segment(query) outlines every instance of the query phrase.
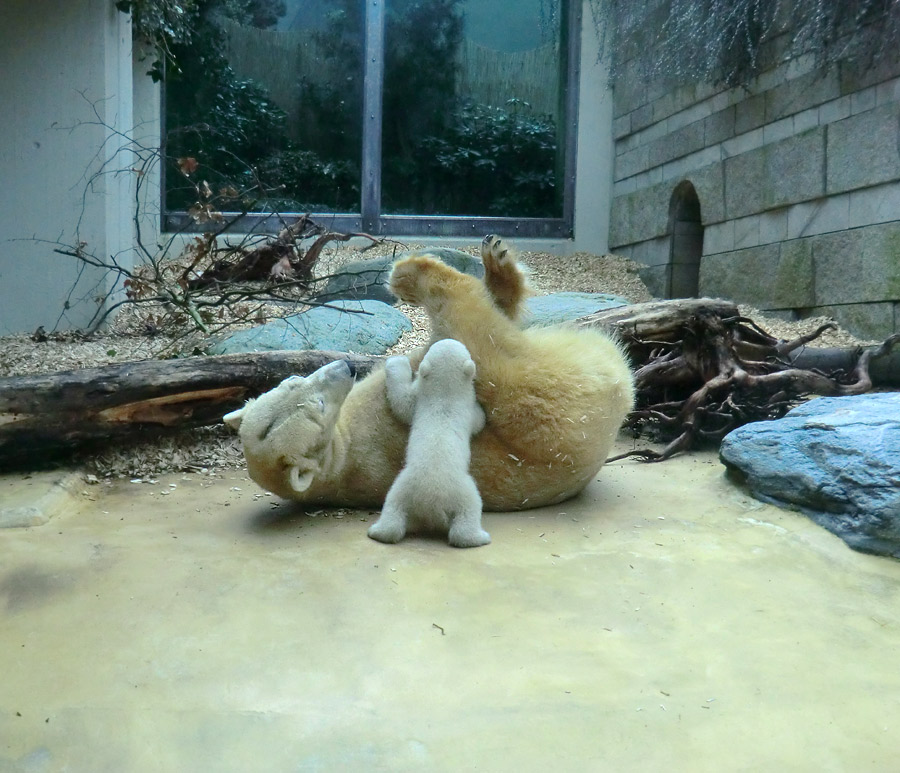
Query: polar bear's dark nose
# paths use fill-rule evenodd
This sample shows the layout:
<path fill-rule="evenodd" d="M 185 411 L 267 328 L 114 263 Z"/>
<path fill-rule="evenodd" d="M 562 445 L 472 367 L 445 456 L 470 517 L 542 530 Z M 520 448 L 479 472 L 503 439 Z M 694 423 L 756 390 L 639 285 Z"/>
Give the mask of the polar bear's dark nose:
<path fill-rule="evenodd" d="M 321 368 L 316 372 L 321 374 L 320 378 L 330 381 L 336 380 L 341 381 L 355 376 L 355 368 L 348 360 L 342 359 L 334 360 Z"/>

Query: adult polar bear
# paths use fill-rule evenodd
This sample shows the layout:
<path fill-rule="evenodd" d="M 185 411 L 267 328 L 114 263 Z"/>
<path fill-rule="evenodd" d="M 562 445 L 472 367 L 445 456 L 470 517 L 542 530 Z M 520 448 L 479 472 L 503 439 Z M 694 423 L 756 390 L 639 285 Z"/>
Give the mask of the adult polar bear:
<path fill-rule="evenodd" d="M 524 277 L 512 253 L 497 236 L 487 236 L 482 245 L 485 274 L 483 281 L 455 270 L 434 257 L 418 255 L 397 262 L 391 275 L 390 288 L 404 302 L 423 307 L 430 318 L 432 342 L 451 337 L 465 344 L 477 366 L 476 395 L 487 416 L 486 428 L 472 441 L 471 473 L 477 482 L 485 510 L 502 511 L 525 509 L 560 502 L 580 492 L 602 467 L 625 414 L 632 408 L 634 396 L 632 374 L 618 345 L 599 331 L 561 326 L 523 329 L 516 323 L 526 292 Z M 295 376 L 225 417 L 226 423 L 239 430 L 250 475 L 258 484 L 276 494 L 312 505 L 380 508 L 403 463 L 409 428 L 392 413 L 386 397 L 384 368 L 355 383 L 347 363 L 333 361 L 306 378 Z M 409 356 L 415 368 L 424 356 L 424 349 Z"/>

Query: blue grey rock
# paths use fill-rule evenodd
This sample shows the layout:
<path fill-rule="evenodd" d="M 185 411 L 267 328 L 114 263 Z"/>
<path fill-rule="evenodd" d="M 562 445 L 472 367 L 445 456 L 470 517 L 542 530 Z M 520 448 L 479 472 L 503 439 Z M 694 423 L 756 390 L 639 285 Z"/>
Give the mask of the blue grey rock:
<path fill-rule="evenodd" d="M 562 292 L 528 298 L 526 302 L 527 314 L 524 321 L 526 325 L 548 325 L 575 320 L 601 310 L 627 305 L 628 301 L 615 295 L 596 293 Z"/>
<path fill-rule="evenodd" d="M 382 354 L 397 342 L 403 332 L 412 329 L 412 324 L 404 314 L 384 303 L 373 300 L 356 301 L 333 301 L 326 307 L 315 307 L 303 313 L 270 322 L 254 328 L 238 332 L 211 347 L 210 354 L 225 354 L 243 352 L 316 349 L 369 354 Z"/>
<path fill-rule="evenodd" d="M 861 551 L 900 558 L 900 392 L 891 392 L 832 398 L 817 398 L 794 409 L 781 419 L 744 425 L 726 436 L 720 448 L 720 458 L 725 465 L 745 476 L 752 495 L 764 501 L 798 510 L 841 538 L 851 547 Z"/>
<path fill-rule="evenodd" d="M 343 266 L 338 274 L 329 279 L 322 290 L 315 298 L 319 301 L 329 301 L 339 299 L 371 299 L 393 304 L 397 302 L 387 285 L 393 263 L 409 256 L 428 254 L 435 255 L 453 268 L 481 279 L 484 274 L 484 267 L 481 259 L 453 248 L 437 248 L 425 248 L 401 253 L 394 257 L 389 256 L 353 262 Z"/>

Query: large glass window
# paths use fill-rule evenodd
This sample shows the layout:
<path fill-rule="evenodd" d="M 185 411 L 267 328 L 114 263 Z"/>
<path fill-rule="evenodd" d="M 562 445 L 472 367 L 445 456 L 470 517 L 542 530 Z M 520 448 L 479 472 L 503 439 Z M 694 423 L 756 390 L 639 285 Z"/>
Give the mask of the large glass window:
<path fill-rule="evenodd" d="M 204 5 L 202 32 L 192 49 L 175 54 L 180 68 L 166 79 L 167 228 L 190 228 L 198 178 L 208 179 L 214 190 L 233 195 L 224 209 L 247 213 L 250 221 L 268 212 L 328 214 L 334 227 L 400 234 L 469 234 L 489 230 L 530 235 L 561 236 L 571 234 L 575 119 L 574 78 L 579 18 L 570 18 L 565 0 L 208 0 Z M 184 158 L 196 159 L 200 169 L 184 168 Z"/>

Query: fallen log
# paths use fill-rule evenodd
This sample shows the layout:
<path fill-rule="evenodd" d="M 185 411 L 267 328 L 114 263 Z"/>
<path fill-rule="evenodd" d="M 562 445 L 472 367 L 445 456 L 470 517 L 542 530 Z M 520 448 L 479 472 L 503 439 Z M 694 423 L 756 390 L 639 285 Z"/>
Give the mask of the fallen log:
<path fill-rule="evenodd" d="M 698 315 L 705 314 L 726 318 L 739 316 L 738 305 L 728 301 L 709 298 L 655 301 L 622 306 L 593 313 L 576 321 L 577 326 L 606 328 L 619 334 L 626 342 L 676 341 L 680 339 L 685 324 Z"/>
<path fill-rule="evenodd" d="M 365 375 L 384 358 L 324 351 L 285 351 L 135 362 L 61 372 L 0 379 L 0 469 L 11 469 L 56 458 L 90 442 L 128 435 L 150 434 L 174 427 L 184 428 L 219 423 L 224 414 L 241 406 L 245 400 L 269 389 L 291 374 L 307 375 L 332 360 L 345 359 L 359 376 Z"/>
<path fill-rule="evenodd" d="M 757 418 L 770 418 L 787 409 L 791 399 L 802 391 L 836 394 L 864 391 L 878 381 L 876 355 L 887 355 L 900 335 L 876 350 L 796 350 L 813 335 L 787 342 L 776 340 L 742 317 L 733 303 L 714 299 L 689 299 L 638 304 L 602 311 L 577 321 L 578 326 L 600 326 L 619 333 L 636 369 L 638 407 L 628 420 L 636 430 L 656 430 L 675 440 L 668 455 L 687 448 L 697 439 L 717 439 L 726 428 Z M 63 372 L 0 379 L 0 470 L 31 466 L 69 453 L 80 446 L 115 437 L 150 435 L 169 429 L 218 424 L 223 415 L 293 374 L 306 375 L 336 359 L 346 359 L 361 377 L 385 358 L 320 351 L 290 351 L 135 362 Z M 900 370 L 896 362 L 880 371 L 897 384 Z M 845 373 L 838 380 L 817 371 Z M 762 388 L 748 399 L 748 384 Z M 814 358 L 817 351 L 829 352 L 819 364 Z"/>

